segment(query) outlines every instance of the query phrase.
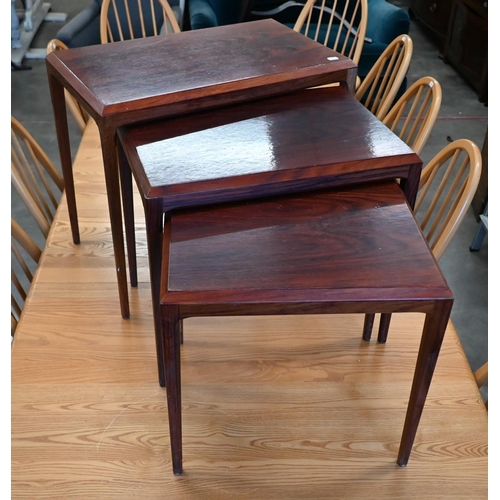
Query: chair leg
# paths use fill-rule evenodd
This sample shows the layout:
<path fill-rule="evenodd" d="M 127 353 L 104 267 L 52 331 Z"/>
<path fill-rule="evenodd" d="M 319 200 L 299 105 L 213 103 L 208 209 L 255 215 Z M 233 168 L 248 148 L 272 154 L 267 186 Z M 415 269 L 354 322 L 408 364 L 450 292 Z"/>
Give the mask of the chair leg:
<path fill-rule="evenodd" d="M 381 316 L 380 320 L 378 336 L 377 341 L 379 343 L 386 343 L 387 338 L 391 319 L 392 314 L 388 313 L 382 313 Z"/>
<path fill-rule="evenodd" d="M 362 339 L 366 341 L 370 341 L 375 317 L 375 314 L 365 314 L 365 318 L 364 322 L 363 333 Z"/>
<path fill-rule="evenodd" d="M 165 377 L 171 449 L 173 471 L 175 475 L 182 475 L 182 431 L 181 408 L 181 379 L 180 356 L 180 334 L 181 330 L 178 315 L 178 308 L 175 306 L 162 306 L 161 311 L 161 325 L 163 338 Z"/>
<path fill-rule="evenodd" d="M 125 229 L 131 286 L 136 288 L 138 284 L 137 269 L 136 245 L 135 236 L 134 212 L 133 201 L 133 188 L 131 171 L 120 143 L 118 141 L 118 160 L 120 172 L 120 176 L 123 208 Z"/>

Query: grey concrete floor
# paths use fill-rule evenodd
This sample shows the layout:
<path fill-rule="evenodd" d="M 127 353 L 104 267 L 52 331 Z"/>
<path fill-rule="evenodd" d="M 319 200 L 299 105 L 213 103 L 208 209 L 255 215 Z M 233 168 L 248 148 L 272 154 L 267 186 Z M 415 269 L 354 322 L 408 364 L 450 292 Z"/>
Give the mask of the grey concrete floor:
<path fill-rule="evenodd" d="M 452 319 L 471 366 L 474 371 L 488 359 L 488 236 L 484 241 L 479 252 L 470 252 L 469 248 L 479 225 L 470 209 L 468 214 L 440 262 L 444 274 L 455 296 L 455 302 L 452 312 Z M 451 140 L 467 137 L 482 147 L 488 123 L 488 107 L 478 101 L 476 93 L 451 66 L 444 63 L 439 57 L 439 46 L 433 38 L 418 22 L 412 20 L 410 35 L 414 42 L 414 51 L 408 75 L 409 85 L 424 75 L 434 76 L 440 83 L 443 90 L 443 101 L 438 120 L 422 156 L 424 165 Z M 11 71 L 11 112 L 31 133 L 55 164 L 60 165 L 44 60 L 25 60 L 24 64 L 31 66 L 27 71 Z M 52 12 L 64 12 L 68 14 L 67 22 L 89 4 L 92 0 L 51 0 Z M 48 41 L 54 37 L 62 25 L 56 22 L 43 22 L 31 44 L 32 48 L 45 48 Z M 70 129 L 73 153 L 77 150 L 81 137 L 75 125 L 71 122 Z M 14 192 L 12 198 L 12 215 L 23 218 L 21 205 Z M 392 0 L 396 4 L 406 8 L 409 0 Z M 483 394 L 487 398 L 487 386 Z"/>

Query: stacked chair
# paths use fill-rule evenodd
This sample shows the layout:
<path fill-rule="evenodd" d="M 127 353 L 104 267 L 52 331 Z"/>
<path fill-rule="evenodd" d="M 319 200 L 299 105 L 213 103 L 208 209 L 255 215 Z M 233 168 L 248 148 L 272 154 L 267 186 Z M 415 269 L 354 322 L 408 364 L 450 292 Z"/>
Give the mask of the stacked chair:
<path fill-rule="evenodd" d="M 12 259 L 11 272 L 11 336 L 13 337 L 29 293 L 31 283 L 39 261 L 47 237 L 51 228 L 64 186 L 62 177 L 41 147 L 21 123 L 11 116 L 11 183 L 36 225 L 34 234 L 30 223 L 24 229 L 21 221 L 31 220 L 23 215 L 19 220 L 11 216 L 11 254 Z"/>

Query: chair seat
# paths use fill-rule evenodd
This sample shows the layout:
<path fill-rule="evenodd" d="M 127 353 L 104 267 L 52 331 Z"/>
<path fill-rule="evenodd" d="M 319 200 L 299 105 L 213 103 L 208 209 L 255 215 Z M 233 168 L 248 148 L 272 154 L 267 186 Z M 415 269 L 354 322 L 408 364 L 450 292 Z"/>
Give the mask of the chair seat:
<path fill-rule="evenodd" d="M 405 299 L 416 300 L 443 293 L 446 284 L 397 184 L 391 182 L 359 186 L 339 191 L 327 191 L 224 205 L 173 214 L 165 233 L 169 239 L 168 264 L 168 280 L 164 280 L 162 303 L 167 304 L 290 302 L 299 303 Z"/>

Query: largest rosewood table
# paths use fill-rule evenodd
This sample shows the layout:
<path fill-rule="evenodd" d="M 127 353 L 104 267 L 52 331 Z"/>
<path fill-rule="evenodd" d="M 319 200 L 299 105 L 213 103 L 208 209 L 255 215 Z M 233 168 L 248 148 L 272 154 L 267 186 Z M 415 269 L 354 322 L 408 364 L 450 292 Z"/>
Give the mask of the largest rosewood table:
<path fill-rule="evenodd" d="M 412 207 L 417 193 L 422 161 L 416 154 L 345 89 L 344 88 L 311 89 L 175 118 L 138 126 L 121 127 L 118 131 L 121 165 L 129 164 L 137 183 L 145 209 L 150 271 L 158 358 L 160 385 L 164 386 L 159 323 L 159 296 L 163 215 L 175 209 L 253 198 L 384 179 L 400 179 L 406 197 Z M 123 168 L 125 220 L 129 228 L 133 227 L 132 188 L 129 168 Z M 135 247 L 134 241 L 128 241 L 129 254 Z M 132 236 L 133 229 L 126 232 Z"/>
<path fill-rule="evenodd" d="M 194 316 L 240 316 L 263 315 L 414 312 L 426 314 L 397 462 L 403 467 L 407 464 L 433 374 L 453 302 L 453 297 L 399 187 L 393 181 L 337 190 L 221 205 L 178 212 L 166 221 L 163 244 L 161 296 L 161 311 L 168 408 L 173 468 L 175 475 L 182 472 L 180 341 L 182 320 Z"/>
<path fill-rule="evenodd" d="M 129 317 L 129 310 L 116 149 L 116 129 L 120 126 L 227 104 L 334 82 L 338 82 L 353 94 L 357 67 L 351 60 L 327 48 L 273 20 L 262 20 L 248 23 L 169 35 L 53 52 L 47 56 L 46 61 L 73 239 L 76 244 L 80 242 L 64 92 L 65 87 L 96 120 L 100 132 L 121 309 L 123 318 Z"/>

